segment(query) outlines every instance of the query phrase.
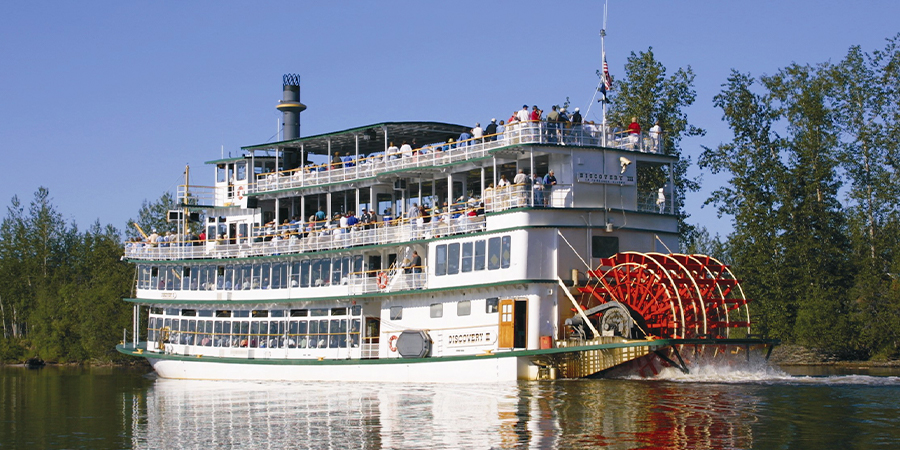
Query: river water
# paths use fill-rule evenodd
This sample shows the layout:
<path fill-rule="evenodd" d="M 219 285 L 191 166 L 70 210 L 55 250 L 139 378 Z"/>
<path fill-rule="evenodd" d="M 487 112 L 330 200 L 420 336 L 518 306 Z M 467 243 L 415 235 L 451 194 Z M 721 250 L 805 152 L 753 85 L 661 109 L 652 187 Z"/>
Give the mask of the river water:
<path fill-rule="evenodd" d="M 49 367 L 39 370 L 3 366 L 0 371 L 0 448 L 238 448 L 391 449 L 591 448 L 702 449 L 706 448 L 861 449 L 900 448 L 900 373 L 895 369 L 853 374 L 805 369 L 806 374 L 770 368 L 742 371 L 705 368 L 690 376 L 668 371 L 661 380 L 577 380 L 491 384 L 417 384 L 229 382 L 163 380 L 136 369 Z"/>

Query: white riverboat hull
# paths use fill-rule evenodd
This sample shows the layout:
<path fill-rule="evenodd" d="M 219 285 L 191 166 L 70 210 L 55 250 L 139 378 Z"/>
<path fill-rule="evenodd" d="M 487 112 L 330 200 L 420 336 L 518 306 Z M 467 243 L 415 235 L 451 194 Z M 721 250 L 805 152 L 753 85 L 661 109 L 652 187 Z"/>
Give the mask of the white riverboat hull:
<path fill-rule="evenodd" d="M 256 364 L 252 362 L 238 363 L 197 360 L 178 360 L 147 357 L 159 377 L 173 379 L 234 380 L 295 381 L 395 382 L 435 382 L 439 383 L 468 382 L 498 382 L 513 381 L 523 378 L 528 379 L 532 373 L 536 373 L 536 368 L 530 365 L 527 358 L 514 357 L 498 358 L 478 358 L 462 360 L 385 364 L 296 365 Z"/>

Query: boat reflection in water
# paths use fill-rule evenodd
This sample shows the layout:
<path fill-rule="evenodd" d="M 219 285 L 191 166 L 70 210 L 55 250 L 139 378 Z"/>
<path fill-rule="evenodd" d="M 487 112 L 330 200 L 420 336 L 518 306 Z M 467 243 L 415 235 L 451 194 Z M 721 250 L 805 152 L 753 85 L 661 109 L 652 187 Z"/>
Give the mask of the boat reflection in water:
<path fill-rule="evenodd" d="M 773 434 L 763 422 L 777 418 L 772 411 L 761 411 L 772 398 L 796 390 L 796 386 L 753 383 L 751 374 L 735 385 L 719 379 L 712 382 L 649 381 L 641 380 L 575 380 L 473 385 L 417 384 L 216 382 L 160 379 L 134 402 L 133 447 L 225 447 L 251 445 L 256 448 L 574 448 L 601 446 L 607 448 L 657 447 L 662 448 L 748 448 L 754 446 L 754 433 L 762 434 L 762 442 L 791 442 L 791 436 Z M 785 408 L 791 408 L 792 399 L 779 398 Z"/>

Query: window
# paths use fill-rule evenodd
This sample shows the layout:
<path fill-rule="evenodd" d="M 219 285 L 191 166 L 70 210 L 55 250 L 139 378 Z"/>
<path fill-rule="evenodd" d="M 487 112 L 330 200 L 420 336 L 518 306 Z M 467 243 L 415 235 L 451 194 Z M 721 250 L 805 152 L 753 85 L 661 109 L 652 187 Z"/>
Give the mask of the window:
<path fill-rule="evenodd" d="M 614 236 L 592 236 L 591 256 L 594 258 L 608 258 L 619 252 L 619 238 Z"/>
<path fill-rule="evenodd" d="M 337 308 L 332 308 L 331 311 L 331 316 L 343 316 L 347 315 L 348 308 L 344 307 L 341 307 Z"/>
<path fill-rule="evenodd" d="M 252 313 L 252 317 L 268 317 L 269 315 L 269 311 L 267 310 L 253 310 Z"/>
<path fill-rule="evenodd" d="M 486 313 L 490 314 L 491 313 L 497 313 L 498 311 L 499 298 L 494 297 L 496 298 L 490 298 L 486 299 Z"/>
<path fill-rule="evenodd" d="M 304 309 L 294 309 L 290 310 L 290 316 L 293 317 L 304 317 L 308 316 L 308 310 Z"/>
<path fill-rule="evenodd" d="M 488 270 L 495 270 L 500 268 L 501 241 L 500 237 L 489 238 L 488 247 Z"/>
<path fill-rule="evenodd" d="M 351 308 L 351 315 L 353 316 L 357 316 L 361 315 L 362 311 L 362 306 L 360 305 L 353 305 Z"/>
<path fill-rule="evenodd" d="M 459 243 L 448 244 L 447 269 L 447 274 L 457 274 L 459 271 L 459 257 L 460 247 Z"/>
<path fill-rule="evenodd" d="M 236 164 L 236 178 L 239 182 L 246 179 L 247 171 L 247 166 L 245 161 L 241 161 Z"/>
<path fill-rule="evenodd" d="M 467 242 L 462 244 L 462 262 L 461 264 L 462 272 L 471 272 L 473 268 L 473 242 Z"/>
<path fill-rule="evenodd" d="M 314 317 L 323 317 L 328 316 L 328 309 L 320 308 L 318 309 L 312 309 L 310 315 Z"/>
<path fill-rule="evenodd" d="M 457 316 L 467 316 L 471 314 L 471 300 L 464 300 L 466 301 L 461 301 L 457 303 Z"/>
<path fill-rule="evenodd" d="M 446 245 L 438 245 L 436 248 L 435 275 L 438 276 L 442 275 L 446 275 L 447 271 L 447 252 Z"/>
<path fill-rule="evenodd" d="M 232 312 L 228 310 L 216 310 L 215 313 L 215 317 L 230 317 L 232 316 Z"/>
<path fill-rule="evenodd" d="M 443 304 L 441 303 L 430 304 L 430 317 L 433 318 L 441 318 L 443 315 Z"/>
<path fill-rule="evenodd" d="M 401 320 L 402 318 L 403 307 L 401 306 L 392 306 L 390 309 L 390 320 Z"/>
<path fill-rule="evenodd" d="M 285 310 L 273 310 L 270 312 L 270 316 L 273 317 L 285 317 Z"/>
<path fill-rule="evenodd" d="M 510 258 L 511 250 L 511 236 L 503 236 L 501 239 L 501 268 L 509 268 L 511 262 Z"/>
<path fill-rule="evenodd" d="M 201 317 L 212 317 L 213 311 L 211 310 L 200 310 L 199 312 L 198 310 L 198 315 Z"/>
<path fill-rule="evenodd" d="M 300 264 L 300 287 L 309 287 L 310 283 L 310 260 L 303 260 Z"/>
<path fill-rule="evenodd" d="M 475 242 L 474 270 L 485 270 L 486 245 L 486 240 L 479 240 Z"/>
<path fill-rule="evenodd" d="M 151 307 L 150 309 L 150 313 L 153 314 L 162 315 L 163 313 L 163 309 L 160 307 Z"/>
<path fill-rule="evenodd" d="M 233 314 L 234 317 L 249 317 L 250 315 L 250 311 L 244 310 L 237 310 L 239 311 L 234 311 Z"/>

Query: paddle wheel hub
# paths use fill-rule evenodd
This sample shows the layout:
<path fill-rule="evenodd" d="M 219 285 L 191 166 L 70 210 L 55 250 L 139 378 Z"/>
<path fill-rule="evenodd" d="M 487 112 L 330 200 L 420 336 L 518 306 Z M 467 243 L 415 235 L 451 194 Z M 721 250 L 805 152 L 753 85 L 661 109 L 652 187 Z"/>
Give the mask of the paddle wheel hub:
<path fill-rule="evenodd" d="M 588 272 L 589 280 L 578 290 L 583 294 L 580 302 L 585 314 L 602 335 L 638 339 L 650 336 L 681 339 L 700 338 L 728 338 L 732 329 L 742 329 L 745 336 L 751 332 L 748 303 L 740 284 L 728 267 L 712 257 L 699 255 L 625 252 L 602 259 L 599 268 Z M 577 333 L 586 334 L 579 314 L 570 321 Z"/>

